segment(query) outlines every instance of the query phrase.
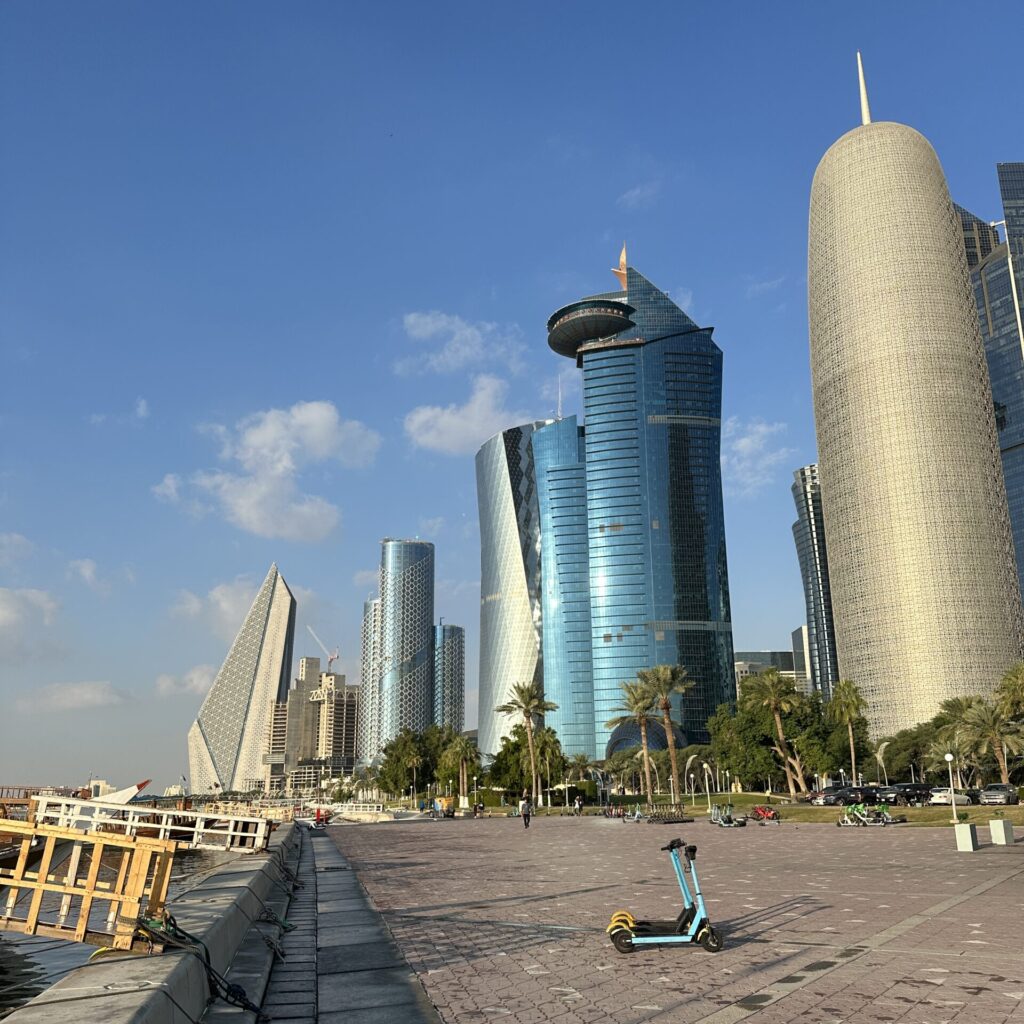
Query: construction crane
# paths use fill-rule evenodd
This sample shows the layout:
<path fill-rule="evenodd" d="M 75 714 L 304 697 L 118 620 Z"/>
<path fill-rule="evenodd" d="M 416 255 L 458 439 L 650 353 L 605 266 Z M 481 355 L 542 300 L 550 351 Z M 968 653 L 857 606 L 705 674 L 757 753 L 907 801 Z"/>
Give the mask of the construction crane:
<path fill-rule="evenodd" d="M 311 626 L 307 625 L 307 629 L 318 645 L 327 659 L 327 673 L 331 672 L 332 665 L 334 661 L 338 660 L 340 653 L 340 649 L 336 647 L 333 653 L 329 652 L 327 648 L 312 628 Z"/>

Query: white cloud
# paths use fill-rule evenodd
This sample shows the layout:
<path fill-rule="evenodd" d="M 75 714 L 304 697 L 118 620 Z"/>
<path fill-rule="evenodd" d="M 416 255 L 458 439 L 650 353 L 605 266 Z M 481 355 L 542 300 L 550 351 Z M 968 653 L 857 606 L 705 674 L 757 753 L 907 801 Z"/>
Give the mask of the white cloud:
<path fill-rule="evenodd" d="M 680 286 L 673 291 L 671 295 L 672 300 L 682 309 L 686 311 L 692 307 L 694 296 L 693 290 L 684 286 Z"/>
<path fill-rule="evenodd" d="M 179 678 L 169 674 L 161 674 L 156 681 L 156 690 L 160 696 L 170 696 L 178 694 L 188 694 L 205 695 L 211 687 L 216 676 L 216 670 L 212 665 L 203 664 L 191 668 Z"/>
<path fill-rule="evenodd" d="M 662 182 L 655 180 L 639 184 L 620 195 L 616 201 L 617 205 L 624 209 L 631 210 L 647 208 L 653 205 L 660 193 Z"/>
<path fill-rule="evenodd" d="M 355 572 L 352 578 L 353 585 L 361 587 L 364 586 L 377 585 L 379 581 L 379 569 L 371 569 L 359 570 Z"/>
<path fill-rule="evenodd" d="M 774 481 L 774 471 L 780 464 L 784 464 L 796 454 L 796 449 L 784 447 L 773 447 L 774 439 L 786 431 L 787 425 L 781 422 L 768 423 L 758 420 L 743 422 L 736 416 L 728 418 L 722 425 L 722 450 L 721 459 L 724 485 L 727 492 L 737 496 L 749 497 Z"/>
<path fill-rule="evenodd" d="M 219 440 L 222 460 L 236 463 L 241 472 L 226 470 L 202 471 L 191 476 L 191 485 L 215 499 L 224 517 L 235 526 L 261 537 L 315 542 L 324 539 L 338 523 L 338 509 L 324 498 L 301 492 L 299 474 L 306 466 L 332 461 L 349 468 L 371 465 L 382 442 L 380 435 L 360 422 L 342 420 L 333 402 L 298 402 L 287 409 L 271 409 L 245 417 L 231 429 L 221 424 L 203 425 L 202 432 Z M 181 495 L 181 480 L 176 474 L 169 474 L 151 490 L 161 500 L 177 501 Z"/>
<path fill-rule="evenodd" d="M 36 589 L 16 589 L 0 588 L 0 663 L 15 663 L 32 658 L 38 658 L 41 652 L 55 648 L 55 640 L 49 630 L 53 626 L 58 608 L 58 603 L 48 592 Z"/>
<path fill-rule="evenodd" d="M 87 558 L 69 561 L 66 574 L 68 579 L 75 579 L 81 582 L 98 594 L 104 594 L 109 592 L 109 583 L 99 578 L 97 563 L 92 559 Z"/>
<path fill-rule="evenodd" d="M 480 375 L 474 379 L 470 397 L 464 405 L 432 406 L 420 406 L 407 413 L 404 422 L 405 432 L 414 446 L 446 454 L 459 455 L 474 453 L 485 440 L 504 429 L 532 419 L 528 412 L 506 409 L 505 404 L 507 385 L 505 381 L 489 375 Z"/>
<path fill-rule="evenodd" d="M 180 491 L 182 482 L 179 475 L 172 473 L 167 473 L 159 484 L 154 485 L 150 488 L 151 492 L 158 500 L 173 504 L 179 502 L 181 497 Z"/>
<path fill-rule="evenodd" d="M 752 280 L 747 284 L 746 295 L 747 299 L 755 298 L 774 291 L 782 285 L 786 279 L 785 274 L 776 278 L 761 280 Z"/>
<path fill-rule="evenodd" d="M 148 402 L 145 398 L 139 397 L 136 401 L 134 408 L 134 414 L 137 419 L 143 420 L 149 417 L 150 412 Z"/>
<path fill-rule="evenodd" d="M 455 580 L 442 578 L 437 581 L 437 597 L 452 600 L 469 595 L 479 596 L 480 586 L 480 580 Z"/>
<path fill-rule="evenodd" d="M 258 592 L 259 585 L 247 576 L 238 576 L 234 580 L 216 585 L 203 597 L 187 590 L 180 591 L 171 610 L 172 615 L 189 619 L 201 619 L 218 638 L 230 642 L 234 639 Z"/>
<path fill-rule="evenodd" d="M 0 533 L 0 567 L 9 567 L 17 560 L 28 557 L 33 552 L 33 543 L 19 533 L 10 532 L 8 533 Z"/>
<path fill-rule="evenodd" d="M 92 425 L 99 425 L 105 422 L 107 418 L 106 414 L 100 413 L 92 413 L 88 418 L 88 422 Z"/>
<path fill-rule="evenodd" d="M 434 310 L 406 314 L 403 318 L 403 326 L 408 337 L 416 342 L 441 342 L 440 348 L 398 360 L 394 368 L 397 373 L 433 372 L 447 373 L 482 365 L 504 365 L 513 373 L 521 372 L 524 347 L 521 330 L 515 325 L 503 325 L 487 322 L 469 322 L 458 316 Z"/>
<path fill-rule="evenodd" d="M 74 711 L 125 704 L 126 696 L 107 681 L 58 684 L 44 686 L 17 700 L 17 708 L 23 712 L 51 712 Z"/>
<path fill-rule="evenodd" d="M 436 537 L 444 527 L 446 521 L 443 516 L 438 516 L 434 517 L 424 518 L 419 519 L 418 530 L 420 536 L 428 538 Z"/>

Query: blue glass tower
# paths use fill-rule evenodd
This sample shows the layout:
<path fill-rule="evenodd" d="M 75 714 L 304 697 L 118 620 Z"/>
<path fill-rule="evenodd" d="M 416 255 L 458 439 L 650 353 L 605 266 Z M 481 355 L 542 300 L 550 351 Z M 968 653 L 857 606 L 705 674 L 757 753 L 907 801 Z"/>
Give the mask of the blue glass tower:
<path fill-rule="evenodd" d="M 586 298 L 559 310 L 548 320 L 549 346 L 582 367 L 585 421 L 583 452 L 587 518 L 587 547 L 594 737 L 591 756 L 602 756 L 611 733 L 604 723 L 615 715 L 623 682 L 634 679 L 638 670 L 661 664 L 683 665 L 695 687 L 676 701 L 675 717 L 692 741 L 707 741 L 707 719 L 732 693 L 733 654 L 720 467 L 722 352 L 712 340 L 712 329 L 698 327 L 674 302 L 624 261 L 617 273 L 625 290 Z M 552 570 L 544 555 L 541 559 L 546 580 Z M 549 501 L 542 508 L 542 546 L 544 517 L 552 508 Z M 550 648 L 545 638 L 544 653 L 546 665 Z"/>
<path fill-rule="evenodd" d="M 997 169 L 1006 233 L 1002 243 L 994 227 L 959 207 L 969 269 L 988 368 L 1019 578 L 1024 591 L 1024 485 L 1024 342 L 1021 321 L 1021 301 L 1024 296 L 1024 163 L 1000 163 Z"/>
<path fill-rule="evenodd" d="M 535 431 L 532 440 L 534 467 L 540 516 L 544 677 L 545 698 L 559 707 L 545 716 L 545 724 L 555 729 L 566 754 L 584 753 L 596 759 L 592 675 L 587 496 L 584 433 L 574 416 L 554 422 Z"/>

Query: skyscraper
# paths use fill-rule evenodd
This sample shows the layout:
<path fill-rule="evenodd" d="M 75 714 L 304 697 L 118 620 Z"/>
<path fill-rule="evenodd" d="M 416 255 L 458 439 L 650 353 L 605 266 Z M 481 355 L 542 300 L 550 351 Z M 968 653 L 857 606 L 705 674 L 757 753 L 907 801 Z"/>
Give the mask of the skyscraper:
<path fill-rule="evenodd" d="M 587 558 L 590 614 L 593 727 L 590 756 L 602 756 L 611 733 L 604 723 L 616 714 L 623 681 L 634 678 L 638 670 L 660 664 L 682 665 L 696 686 L 676 701 L 677 717 L 691 740 L 707 741 L 707 718 L 733 694 L 733 657 L 720 466 L 722 352 L 712 340 L 712 328 L 700 328 L 671 299 L 628 264 L 624 250 L 616 273 L 623 290 L 588 297 L 557 310 L 548 321 L 549 347 L 582 367 L 585 420 L 583 435 L 587 518 Z M 568 427 L 570 449 L 575 426 Z M 586 715 L 585 702 L 576 705 Z"/>
<path fill-rule="evenodd" d="M 295 601 L 276 565 L 272 565 L 188 734 L 188 749 L 192 792 L 201 793 L 268 789 L 272 772 L 268 748 L 276 704 L 286 702 L 291 668 L 295 618 Z"/>
<path fill-rule="evenodd" d="M 545 723 L 555 730 L 567 755 L 582 753 L 598 758 L 595 729 L 591 626 L 585 436 L 574 415 L 538 429 L 532 437 L 541 528 L 541 543 L 544 685 L 546 699 L 558 705 L 556 710 L 545 715 Z"/>
<path fill-rule="evenodd" d="M 465 631 L 461 626 L 440 624 L 434 628 L 434 706 L 433 719 L 435 724 L 443 727 L 447 726 L 460 733 L 464 730 L 465 676 Z"/>
<path fill-rule="evenodd" d="M 486 441 L 475 456 L 481 547 L 481 585 L 478 749 L 489 755 L 499 751 L 502 737 L 510 733 L 513 723 L 505 716 L 497 715 L 493 709 L 509 699 L 514 684 L 535 682 L 543 687 L 541 592 L 540 528 L 531 438 L 543 420 L 507 429 Z"/>
<path fill-rule="evenodd" d="M 815 172 L 810 201 L 808 282 L 811 362 L 822 496 L 839 665 L 866 697 L 872 734 L 888 734 L 933 716 L 943 698 L 990 690 L 1022 651 L 1022 610 L 985 359 L 969 285 L 961 228 L 937 157 L 928 142 L 912 128 L 891 122 L 872 122 L 861 75 L 862 124 L 831 145 Z"/>
<path fill-rule="evenodd" d="M 812 464 L 795 471 L 792 491 L 798 518 L 792 527 L 804 589 L 807 623 L 806 643 L 809 660 L 804 670 L 811 689 L 820 692 L 824 700 L 830 699 L 833 685 L 839 678 L 836 653 L 830 582 L 818 466 Z"/>
<path fill-rule="evenodd" d="M 358 707 L 356 739 L 356 754 L 359 762 L 365 764 L 373 762 L 379 754 L 382 746 L 380 739 L 379 692 L 381 668 L 381 607 L 379 597 L 364 602 L 361 636 L 361 683 Z"/>
<path fill-rule="evenodd" d="M 431 542 L 385 538 L 382 542 L 380 578 L 380 666 L 378 700 L 379 744 L 384 746 L 405 727 L 421 732 L 433 721 L 434 629 L 434 546 Z"/>
<path fill-rule="evenodd" d="M 1021 300 L 1024 295 L 1024 163 L 1001 163 L 996 165 L 1007 238 L 1001 243 L 995 228 L 959 207 L 978 320 L 986 356 L 1018 571 L 1024 574 L 1024 347 L 1024 330 L 1021 323 Z"/>

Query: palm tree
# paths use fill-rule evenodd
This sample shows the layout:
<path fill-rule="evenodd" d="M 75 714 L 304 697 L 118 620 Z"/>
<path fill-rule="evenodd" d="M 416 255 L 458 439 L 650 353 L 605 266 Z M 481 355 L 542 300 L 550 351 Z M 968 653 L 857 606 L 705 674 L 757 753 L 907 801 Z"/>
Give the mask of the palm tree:
<path fill-rule="evenodd" d="M 615 709 L 623 713 L 605 723 L 606 728 L 613 729 L 626 722 L 635 722 L 639 725 L 648 805 L 653 805 L 653 790 L 651 782 L 651 772 L 647 730 L 647 725 L 653 705 L 653 697 L 649 690 L 641 682 L 621 682 L 623 694 L 619 706 Z"/>
<path fill-rule="evenodd" d="M 471 762 L 475 764 L 478 757 L 478 751 L 476 746 L 466 735 L 459 735 L 445 748 L 442 758 L 442 763 L 446 766 L 444 770 L 457 770 L 459 781 L 460 806 L 468 797 L 468 764 Z"/>
<path fill-rule="evenodd" d="M 787 714 L 796 706 L 797 696 L 793 682 L 782 677 L 777 669 L 771 668 L 749 677 L 743 681 L 742 700 L 752 706 L 759 706 L 769 709 L 774 721 L 780 756 L 782 760 L 790 796 L 796 800 L 796 788 L 790 762 L 790 754 L 783 730 L 782 715 Z"/>
<path fill-rule="evenodd" d="M 659 665 L 650 669 L 640 670 L 637 674 L 638 679 L 648 690 L 656 707 L 660 708 L 670 757 L 673 799 L 677 802 L 682 802 L 677 761 L 675 739 L 671 714 L 671 698 L 673 694 L 685 692 L 693 688 L 694 682 L 688 679 L 685 668 L 677 665 Z"/>
<path fill-rule="evenodd" d="M 1008 720 L 997 704 L 986 701 L 979 701 L 970 707 L 964 717 L 962 725 L 962 735 L 965 742 L 979 755 L 993 754 L 999 767 L 1001 782 L 1005 785 L 1009 785 L 1009 778 L 1006 753 L 1019 754 L 1024 747 L 1024 729 L 1018 724 Z"/>
<path fill-rule="evenodd" d="M 851 760 L 851 776 L 855 786 L 857 782 L 856 757 L 854 739 L 854 724 L 862 718 L 866 703 L 855 683 L 849 680 L 842 679 L 833 685 L 831 697 L 826 707 L 826 712 L 829 719 L 837 724 L 845 724 L 847 728 Z"/>
<path fill-rule="evenodd" d="M 539 794 L 536 755 L 534 743 L 534 719 L 542 716 L 547 712 L 557 710 L 558 705 L 544 699 L 539 684 L 535 681 L 527 683 L 518 683 L 513 685 L 511 699 L 495 708 L 495 712 L 512 716 L 521 716 L 524 722 L 527 735 L 534 804 L 537 805 Z"/>
<path fill-rule="evenodd" d="M 1018 662 L 1009 668 L 1002 678 L 995 691 L 996 703 L 1003 715 L 1008 718 L 1018 718 L 1024 714 L 1024 662 Z"/>
<path fill-rule="evenodd" d="M 576 753 L 570 760 L 570 766 L 573 771 L 577 773 L 578 782 L 584 782 L 586 772 L 590 769 L 591 765 L 590 758 L 584 753 Z"/>
<path fill-rule="evenodd" d="M 423 761 L 422 757 L 417 754 L 411 754 L 407 760 L 407 767 L 412 768 L 413 788 L 413 793 L 411 801 L 412 808 L 415 809 L 415 801 L 418 791 L 416 783 L 416 773 L 418 768 L 422 766 Z"/>

